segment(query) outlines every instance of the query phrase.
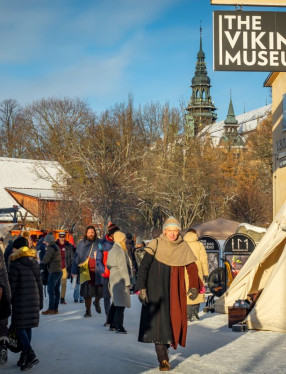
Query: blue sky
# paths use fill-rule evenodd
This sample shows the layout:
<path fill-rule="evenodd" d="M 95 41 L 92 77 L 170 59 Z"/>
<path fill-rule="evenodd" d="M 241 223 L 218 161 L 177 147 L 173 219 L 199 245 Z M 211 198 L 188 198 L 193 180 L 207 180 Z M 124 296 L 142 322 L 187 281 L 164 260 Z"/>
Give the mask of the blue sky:
<path fill-rule="evenodd" d="M 16 99 L 20 104 L 25 105 L 42 98 L 57 97 L 78 97 L 86 101 L 94 111 L 100 112 L 120 102 L 127 101 L 129 93 L 133 95 L 136 106 L 154 102 L 166 103 L 176 106 L 189 100 L 191 93 L 190 83 L 194 73 L 197 53 L 199 48 L 199 28 L 201 19 L 203 31 L 203 48 L 205 52 L 208 71 L 212 84 L 211 95 L 217 109 L 218 119 L 225 119 L 231 90 L 235 113 L 239 114 L 263 106 L 271 101 L 270 90 L 262 86 L 268 74 L 248 72 L 214 72 L 212 66 L 212 11 L 223 9 L 235 9 L 231 7 L 210 6 L 210 0 L 6 0 L 0 0 L 0 28 L 1 42 L 0 65 L 0 101 L 10 98 Z M 247 7 L 246 10 L 262 10 Z M 269 8 L 263 10 L 276 10 Z"/>

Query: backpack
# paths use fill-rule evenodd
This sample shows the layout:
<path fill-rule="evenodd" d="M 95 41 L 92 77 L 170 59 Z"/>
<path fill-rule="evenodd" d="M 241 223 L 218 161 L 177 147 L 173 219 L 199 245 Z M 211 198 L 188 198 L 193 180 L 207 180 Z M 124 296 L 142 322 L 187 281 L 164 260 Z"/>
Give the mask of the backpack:
<path fill-rule="evenodd" d="M 142 261 L 145 254 L 146 253 L 145 248 L 146 247 L 141 247 L 136 249 L 135 248 L 134 254 L 138 269 L 139 269 L 141 261 Z"/>
<path fill-rule="evenodd" d="M 144 256 L 146 252 L 145 249 L 147 247 L 142 247 L 135 249 L 134 255 L 135 257 L 135 259 L 139 270 L 139 267 Z M 157 250 L 158 244 L 158 239 L 155 240 L 157 241 L 156 248 L 154 253 L 154 257 L 155 255 Z"/>
<path fill-rule="evenodd" d="M 49 274 L 48 269 L 48 265 L 46 265 L 42 263 L 40 265 L 40 272 L 42 283 L 45 287 L 48 283 L 48 276 Z"/>

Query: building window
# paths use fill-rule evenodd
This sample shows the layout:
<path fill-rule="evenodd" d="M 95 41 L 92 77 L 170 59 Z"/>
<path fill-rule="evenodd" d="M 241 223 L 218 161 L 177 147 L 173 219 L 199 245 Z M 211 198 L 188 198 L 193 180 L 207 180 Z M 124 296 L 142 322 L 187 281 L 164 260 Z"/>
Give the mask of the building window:
<path fill-rule="evenodd" d="M 282 131 L 286 131 L 286 94 L 283 95 L 282 109 L 283 113 L 282 124 Z"/>

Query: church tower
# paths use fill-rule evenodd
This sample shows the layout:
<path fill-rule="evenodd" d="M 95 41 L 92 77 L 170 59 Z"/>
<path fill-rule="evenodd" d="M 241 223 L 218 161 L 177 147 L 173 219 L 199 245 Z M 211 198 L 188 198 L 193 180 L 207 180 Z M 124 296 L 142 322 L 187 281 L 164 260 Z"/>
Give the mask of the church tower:
<path fill-rule="evenodd" d="M 194 137 L 200 132 L 202 128 L 215 122 L 217 118 L 215 111 L 216 109 L 212 100 L 210 93 L 210 79 L 207 74 L 205 59 L 205 54 L 202 48 L 202 29 L 200 26 L 200 48 L 197 54 L 197 60 L 195 74 L 192 80 L 192 94 L 190 100 L 186 109 L 186 127 L 188 128 L 188 132 L 192 131 Z"/>

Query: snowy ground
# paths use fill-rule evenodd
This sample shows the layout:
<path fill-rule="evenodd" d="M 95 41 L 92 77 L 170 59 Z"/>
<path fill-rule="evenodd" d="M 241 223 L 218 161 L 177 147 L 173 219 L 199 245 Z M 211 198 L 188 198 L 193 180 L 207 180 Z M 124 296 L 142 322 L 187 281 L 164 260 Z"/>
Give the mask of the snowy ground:
<path fill-rule="evenodd" d="M 132 296 L 132 309 L 126 309 L 125 316 L 125 327 L 128 332 L 127 336 L 108 331 L 103 325 L 105 321 L 105 316 L 92 311 L 92 318 L 83 318 L 84 310 L 84 304 L 77 304 L 73 303 L 71 284 L 68 284 L 67 297 L 67 305 L 60 305 L 59 314 L 51 316 L 41 316 L 40 326 L 33 330 L 32 345 L 41 362 L 30 370 L 38 374 L 59 373 L 63 374 L 124 373 L 132 374 L 139 373 L 158 373 L 159 371 L 153 344 L 142 344 L 137 341 L 137 337 L 140 314 L 140 305 L 136 295 Z M 279 374 L 286 373 L 286 334 L 270 332 L 252 331 L 241 333 L 232 332 L 227 326 L 227 315 L 213 314 L 204 314 L 200 311 L 201 321 L 189 323 L 186 348 L 170 349 L 170 362 L 174 373 L 226 374 L 263 373 Z M 9 352 L 8 364 L 0 368 L 2 374 L 12 374 L 20 370 L 16 365 L 19 355 Z M 45 310 L 48 301 L 46 297 L 45 304 Z"/>

